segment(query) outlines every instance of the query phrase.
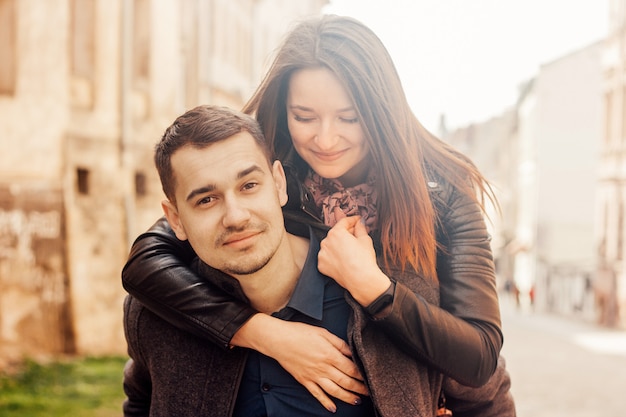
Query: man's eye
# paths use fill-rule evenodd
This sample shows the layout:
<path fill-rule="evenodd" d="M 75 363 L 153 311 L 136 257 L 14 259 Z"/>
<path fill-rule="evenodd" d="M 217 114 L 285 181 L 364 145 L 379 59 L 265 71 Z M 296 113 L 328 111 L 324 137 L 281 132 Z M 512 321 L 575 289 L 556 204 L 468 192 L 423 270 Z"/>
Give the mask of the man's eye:
<path fill-rule="evenodd" d="M 208 197 L 203 197 L 202 199 L 198 200 L 197 205 L 207 205 L 213 203 L 215 200 L 215 198 L 211 196 L 206 196 Z"/>
<path fill-rule="evenodd" d="M 249 190 L 255 188 L 259 184 L 255 182 L 248 182 L 250 183 L 243 184 L 245 185 L 241 188 L 245 190 Z"/>

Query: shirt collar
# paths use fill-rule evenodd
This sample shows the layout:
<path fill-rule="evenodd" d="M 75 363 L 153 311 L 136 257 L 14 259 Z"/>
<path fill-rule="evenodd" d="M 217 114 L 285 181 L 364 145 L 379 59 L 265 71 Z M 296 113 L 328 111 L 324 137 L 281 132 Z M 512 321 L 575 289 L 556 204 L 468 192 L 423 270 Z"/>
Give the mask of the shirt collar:
<path fill-rule="evenodd" d="M 310 243 L 305 263 L 300 276 L 289 301 L 286 307 L 276 314 L 279 318 L 287 318 L 283 316 L 289 315 L 288 309 L 295 310 L 312 318 L 317 320 L 321 320 L 323 316 L 323 310 L 325 286 L 328 279 L 318 271 L 317 266 L 318 254 L 320 247 L 319 241 L 313 232 L 309 227 L 309 235 Z"/>

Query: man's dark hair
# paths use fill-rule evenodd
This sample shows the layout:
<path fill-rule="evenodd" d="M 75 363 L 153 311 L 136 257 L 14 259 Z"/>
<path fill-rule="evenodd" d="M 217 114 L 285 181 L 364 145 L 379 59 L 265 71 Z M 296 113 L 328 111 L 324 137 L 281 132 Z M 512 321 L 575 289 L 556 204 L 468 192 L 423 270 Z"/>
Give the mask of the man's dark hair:
<path fill-rule="evenodd" d="M 252 136 L 271 164 L 271 153 L 261 130 L 257 122 L 253 117 L 226 107 L 210 105 L 201 105 L 190 110 L 177 118 L 172 125 L 166 129 L 160 141 L 156 146 L 154 159 L 157 170 L 159 174 L 163 190 L 168 199 L 175 205 L 175 179 L 171 163 L 172 154 L 183 147 L 188 146 L 198 149 L 203 149 L 211 144 L 224 140 L 241 132 L 248 132 Z"/>

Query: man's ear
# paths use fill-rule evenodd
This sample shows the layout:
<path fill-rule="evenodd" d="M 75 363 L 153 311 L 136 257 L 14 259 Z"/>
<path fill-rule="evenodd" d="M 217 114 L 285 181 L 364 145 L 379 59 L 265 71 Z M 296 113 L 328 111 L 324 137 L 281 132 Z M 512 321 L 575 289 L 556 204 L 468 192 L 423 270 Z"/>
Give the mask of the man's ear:
<path fill-rule="evenodd" d="M 288 200 L 287 187 L 286 176 L 282 165 L 280 161 L 276 160 L 273 164 L 272 168 L 272 172 L 277 189 L 277 193 L 281 207 L 282 207 L 286 204 Z"/>
<path fill-rule="evenodd" d="M 178 211 L 175 205 L 168 200 L 162 200 L 161 204 L 163 211 L 171 227 L 175 233 L 178 239 L 182 241 L 187 240 L 187 236 L 179 216 Z"/>

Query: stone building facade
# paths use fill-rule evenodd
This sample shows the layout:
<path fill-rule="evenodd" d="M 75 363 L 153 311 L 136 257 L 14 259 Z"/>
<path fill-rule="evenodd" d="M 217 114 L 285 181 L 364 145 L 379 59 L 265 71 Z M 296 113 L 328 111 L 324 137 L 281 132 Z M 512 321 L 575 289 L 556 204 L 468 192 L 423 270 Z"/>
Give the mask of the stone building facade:
<path fill-rule="evenodd" d="M 601 145 L 601 160 L 597 199 L 596 250 L 603 272 L 598 288 L 598 297 L 600 302 L 605 303 L 607 324 L 619 324 L 626 327 L 626 79 L 624 75 L 626 71 L 626 0 L 610 0 L 610 9 L 609 31 L 603 56 L 604 84 L 604 115 L 603 122 L 604 130 Z"/>
<path fill-rule="evenodd" d="M 108 354 L 126 351 L 121 325 L 123 292 L 119 276 L 133 239 L 161 216 L 162 191 L 152 161 L 152 149 L 165 128 L 184 110 L 205 102 L 240 108 L 259 82 L 274 49 L 295 18 L 320 13 L 327 0 L 0 0 L 0 225 L 0 363 L 12 358 L 45 354 Z"/>

